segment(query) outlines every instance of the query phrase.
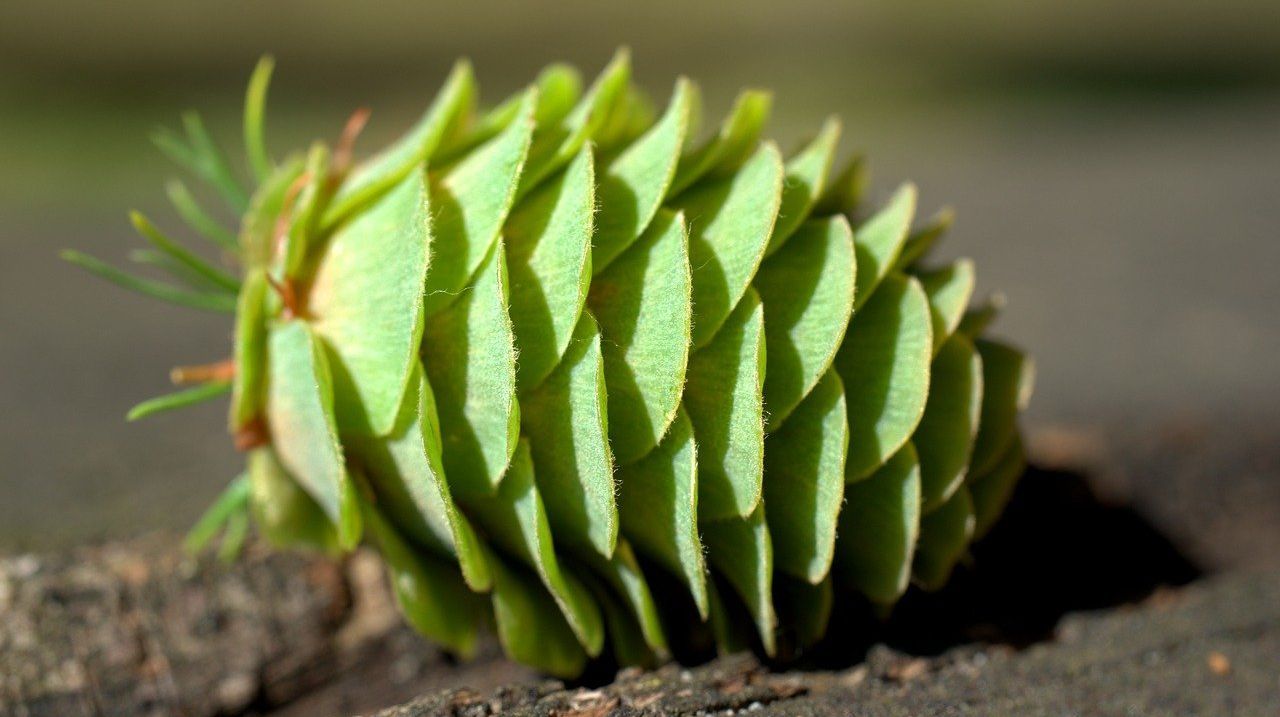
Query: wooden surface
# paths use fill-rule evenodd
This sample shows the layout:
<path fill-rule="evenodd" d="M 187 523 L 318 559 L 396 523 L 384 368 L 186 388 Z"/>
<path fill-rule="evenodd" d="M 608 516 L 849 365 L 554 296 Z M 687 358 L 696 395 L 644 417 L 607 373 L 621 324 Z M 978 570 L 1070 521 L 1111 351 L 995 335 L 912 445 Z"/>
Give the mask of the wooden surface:
<path fill-rule="evenodd" d="M 778 715 L 918 717 L 953 715 L 1017 715 L 1026 717 L 1076 715 L 1222 715 L 1273 717 L 1280 706 L 1280 574 L 1243 573 L 1159 596 L 1136 611 L 1073 615 L 1060 624 L 1055 640 L 1022 651 L 966 646 L 930 658 L 914 657 L 882 646 L 872 649 L 863 663 L 838 671 L 770 672 L 749 656 L 728 657 L 689 671 L 674 665 L 652 673 L 629 673 L 602 689 L 554 690 L 541 685 L 482 693 L 465 690 L 445 690 L 379 713 L 378 717 L 480 716 L 601 717 L 608 715 Z"/>
<path fill-rule="evenodd" d="M 764 666 L 751 656 L 728 656 L 695 668 L 672 665 L 654 672 L 594 673 L 569 689 L 506 662 L 491 642 L 472 662 L 457 664 L 403 627 L 397 618 L 376 559 L 362 553 L 341 564 L 253 547 L 234 565 L 182 556 L 174 536 L 156 535 L 58 553 L 0 557 L 0 715 L 313 715 L 378 714 L 384 717 L 511 714 L 599 717 L 612 714 L 1017 715 L 1270 715 L 1280 701 L 1280 448 L 1263 427 L 1182 424 L 1144 435 L 1047 432 L 1031 442 L 1040 467 L 1026 478 L 1005 521 L 975 550 L 974 561 L 940 594 L 910 593 L 888 622 L 873 620 L 855 600 L 843 605 L 831 639 L 793 664 Z"/>

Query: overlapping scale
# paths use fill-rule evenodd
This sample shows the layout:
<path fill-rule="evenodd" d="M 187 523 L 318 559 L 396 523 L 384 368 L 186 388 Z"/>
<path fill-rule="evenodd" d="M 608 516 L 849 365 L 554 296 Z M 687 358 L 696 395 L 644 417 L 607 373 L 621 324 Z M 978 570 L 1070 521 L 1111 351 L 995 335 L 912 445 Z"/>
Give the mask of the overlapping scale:
<path fill-rule="evenodd" d="M 861 158 L 833 167 L 841 126 L 832 119 L 790 158 L 760 136 L 772 99 L 757 91 L 743 93 L 722 125 L 701 138 L 699 92 L 691 81 L 679 79 L 666 106 L 655 110 L 630 81 L 629 57 L 621 52 L 586 91 L 573 68 L 553 65 L 523 92 L 479 115 L 470 67 L 460 63 L 420 122 L 397 143 L 328 186 L 314 181 L 328 153 L 274 165 L 265 158 L 260 128 L 247 135 L 261 186 L 250 200 L 240 243 L 247 273 L 239 295 L 232 429 L 255 439 L 245 495 L 264 532 L 279 543 L 349 549 L 361 535 L 384 556 L 408 622 L 453 651 L 468 654 L 489 614 L 509 655 L 550 673 L 571 676 L 607 648 L 621 663 L 650 663 L 668 654 L 671 600 L 660 610 L 648 583 L 677 584 L 723 650 L 754 644 L 770 654 L 819 640 L 833 607 L 854 589 L 876 603 L 892 604 L 913 580 L 928 590 L 939 586 L 1006 504 L 1023 465 L 1015 418 L 1030 394 L 1031 361 L 1011 345 L 980 337 L 995 308 L 966 311 L 975 285 L 972 263 L 921 265 L 952 219 L 948 211 L 913 232 L 917 190 L 905 184 L 877 208 L 862 207 L 867 175 Z M 256 75 L 249 115 L 260 118 L 266 80 Z M 283 264 L 273 248 L 281 216 L 288 220 Z"/>

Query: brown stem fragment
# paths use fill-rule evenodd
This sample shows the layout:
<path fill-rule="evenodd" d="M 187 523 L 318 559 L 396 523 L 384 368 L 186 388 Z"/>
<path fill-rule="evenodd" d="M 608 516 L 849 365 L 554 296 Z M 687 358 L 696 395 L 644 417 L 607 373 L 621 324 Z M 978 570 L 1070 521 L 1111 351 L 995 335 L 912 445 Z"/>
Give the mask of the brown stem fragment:
<path fill-rule="evenodd" d="M 196 383 L 223 382 L 231 380 L 236 374 L 236 365 L 234 359 L 230 358 L 208 364 L 174 367 L 170 372 L 170 381 L 176 385 L 187 385 Z"/>

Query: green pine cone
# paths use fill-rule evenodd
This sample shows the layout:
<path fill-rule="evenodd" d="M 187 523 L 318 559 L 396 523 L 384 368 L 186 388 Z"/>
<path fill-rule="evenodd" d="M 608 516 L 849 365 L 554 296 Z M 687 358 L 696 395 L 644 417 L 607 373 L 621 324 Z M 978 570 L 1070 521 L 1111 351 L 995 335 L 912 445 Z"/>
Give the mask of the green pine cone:
<path fill-rule="evenodd" d="M 752 645 L 772 655 L 780 633 L 803 645 L 822 636 L 835 599 L 857 590 L 875 603 L 890 606 L 912 583 L 935 589 L 1001 512 L 1024 465 L 1015 417 L 1030 395 L 1031 363 L 1015 347 L 980 336 L 999 308 L 992 302 L 967 310 L 974 287 L 973 264 L 921 265 L 951 221 L 947 212 L 913 230 L 917 190 L 906 183 L 879 209 L 860 206 L 867 176 L 860 158 L 832 173 L 841 126 L 834 118 L 789 158 L 760 136 L 772 100 L 765 92 L 745 91 L 720 127 L 699 131 L 699 90 L 682 77 L 661 113 L 630 83 L 628 56 L 620 52 L 587 89 L 571 67 L 550 66 L 527 90 L 482 113 L 469 64 L 459 63 L 422 119 L 401 140 L 354 167 L 349 156 L 361 114 L 332 150 L 322 143 L 277 163 L 266 151 L 261 123 L 271 63 L 264 59 L 250 82 L 243 134 L 256 189 L 249 192 L 195 115 L 185 117 L 186 136 L 161 133 L 159 146 L 243 215 L 238 236 L 212 220 L 180 182 L 169 194 L 185 223 L 238 260 L 239 277 L 210 264 L 135 214 L 135 223 L 152 248 L 134 257 L 172 275 L 172 283 L 137 278 L 73 251 L 65 257 L 109 279 L 173 303 L 236 314 L 233 360 L 177 372 L 195 388 L 141 404 L 131 418 L 230 392 L 232 431 L 249 467 L 192 533 L 197 546 L 226 526 L 225 551 L 233 553 L 249 517 L 273 543 L 342 552 L 364 542 L 382 553 L 406 620 L 428 637 L 465 656 L 491 623 L 510 656 L 554 675 L 573 676 L 607 647 L 622 664 L 647 664 L 667 654 L 681 608 L 694 613 L 723 650 Z M 648 580 L 682 583 L 689 597 L 654 599 Z"/>

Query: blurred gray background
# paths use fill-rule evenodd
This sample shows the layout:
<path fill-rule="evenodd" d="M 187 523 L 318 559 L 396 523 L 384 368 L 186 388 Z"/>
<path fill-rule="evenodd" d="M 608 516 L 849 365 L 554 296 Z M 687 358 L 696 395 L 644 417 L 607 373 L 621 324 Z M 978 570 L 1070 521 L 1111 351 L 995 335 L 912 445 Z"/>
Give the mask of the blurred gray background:
<path fill-rule="evenodd" d="M 71 246 L 117 260 L 135 246 L 125 212 L 135 207 L 174 227 L 161 187 L 173 171 L 146 138 L 157 124 L 176 125 L 181 110 L 199 107 L 225 146 L 237 150 L 242 86 L 259 53 L 274 53 L 278 64 L 269 107 L 269 144 L 278 153 L 318 136 L 333 138 L 352 108 L 367 104 L 375 113 L 360 146 L 366 150 L 396 135 L 427 103 L 456 55 L 472 57 L 489 103 L 518 88 L 549 60 L 571 60 L 590 77 L 621 43 L 631 46 L 638 79 L 660 103 L 678 72 L 701 82 L 712 122 L 744 85 L 771 87 L 777 93 L 771 134 L 790 148 L 834 111 L 846 120 L 845 151 L 867 150 L 872 160 L 877 198 L 908 177 L 921 185 L 923 213 L 952 204 L 960 217 L 942 252 L 976 259 L 982 292 L 1000 288 L 1010 301 L 997 330 L 1035 352 L 1041 374 L 1028 426 L 1159 427 L 1179 419 L 1273 421 L 1280 410 L 1280 279 L 1280 4 L 1272 0 L 1076 0 L 986 0 L 891 3 L 739 0 L 729 3 L 575 1 L 554 3 L 474 1 L 445 8 L 436 2 L 115 2 L 0 2 L 0 548 L 48 547 L 70 541 L 188 525 L 241 463 L 225 436 L 221 403 L 125 425 L 122 414 L 141 398 L 165 392 L 167 368 L 228 355 L 229 319 L 170 308 L 95 281 L 57 260 L 58 249 Z"/>

